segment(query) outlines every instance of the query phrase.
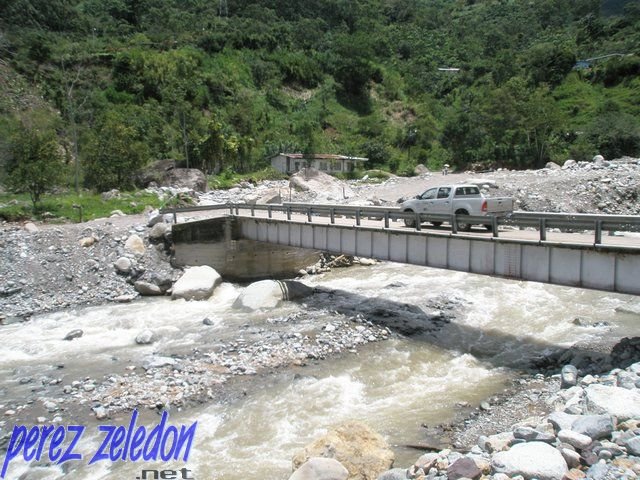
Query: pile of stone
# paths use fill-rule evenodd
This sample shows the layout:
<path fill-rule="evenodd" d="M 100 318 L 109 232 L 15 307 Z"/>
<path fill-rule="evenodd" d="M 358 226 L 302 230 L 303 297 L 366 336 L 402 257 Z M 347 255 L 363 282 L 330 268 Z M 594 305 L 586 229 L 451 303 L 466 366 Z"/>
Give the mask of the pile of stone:
<path fill-rule="evenodd" d="M 544 418 L 532 418 L 513 426 L 512 430 L 494 435 L 480 437 L 478 443 L 466 454 L 449 450 L 424 454 L 409 469 L 392 469 L 379 476 L 377 480 L 426 479 L 456 480 L 462 478 L 504 480 L 510 479 L 573 480 L 584 478 L 600 480 L 619 478 L 635 479 L 640 475 L 640 363 L 636 363 L 625 369 L 616 369 L 603 376 L 588 375 L 579 380 L 575 366 L 564 366 L 562 373 L 562 388 L 550 401 L 556 411 Z"/>
<path fill-rule="evenodd" d="M 508 431 L 488 436 L 481 436 L 471 450 L 465 453 L 449 449 L 423 454 L 410 468 L 391 468 L 385 448 L 361 449 L 362 438 L 373 438 L 371 433 L 359 426 L 341 426 L 307 447 L 294 457 L 294 472 L 289 480 L 407 480 L 455 480 L 462 479 L 521 480 L 636 479 L 640 474 L 640 362 L 623 369 L 616 369 L 605 375 L 579 378 L 577 369 L 569 364 L 562 369 L 560 390 L 548 399 L 549 406 L 554 412 L 547 416 L 529 418 L 515 425 Z M 351 443 L 345 446 L 346 437 Z M 354 432 L 344 432 L 351 427 Z"/>

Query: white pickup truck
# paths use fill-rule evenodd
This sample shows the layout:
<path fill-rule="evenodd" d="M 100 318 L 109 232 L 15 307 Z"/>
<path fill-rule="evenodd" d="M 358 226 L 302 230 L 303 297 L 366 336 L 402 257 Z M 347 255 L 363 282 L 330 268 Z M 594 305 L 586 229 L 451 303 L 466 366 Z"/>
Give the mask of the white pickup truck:
<path fill-rule="evenodd" d="M 427 214 L 452 214 L 478 216 L 494 215 L 503 216 L 513 211 L 513 197 L 484 197 L 477 185 L 467 184 L 458 185 L 448 185 L 430 188 L 414 198 L 403 202 L 400 206 L 403 212 L 408 213 Z M 458 230 L 469 231 L 471 224 L 461 219 L 457 221 Z M 404 218 L 405 226 L 415 227 L 415 218 Z M 441 225 L 444 221 L 429 221 L 436 227 Z M 490 230 L 492 223 L 488 223 L 484 226 Z"/>

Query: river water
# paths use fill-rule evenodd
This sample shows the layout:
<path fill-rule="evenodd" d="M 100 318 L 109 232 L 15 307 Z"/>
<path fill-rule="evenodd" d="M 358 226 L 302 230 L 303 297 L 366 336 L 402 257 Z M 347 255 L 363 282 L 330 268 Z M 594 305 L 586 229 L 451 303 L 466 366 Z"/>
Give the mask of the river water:
<path fill-rule="evenodd" d="M 194 479 L 286 479 L 290 475 L 292 454 L 336 423 L 346 420 L 363 420 L 383 435 L 392 446 L 419 443 L 425 434 L 421 424 L 433 425 L 451 420 L 458 402 L 477 403 L 501 390 L 531 358 L 543 357 L 554 349 L 607 334 L 622 336 L 636 333 L 638 316 L 615 309 L 637 299 L 623 295 L 515 281 L 390 263 L 369 267 L 352 267 L 305 279 L 306 284 L 342 292 L 331 299 L 335 305 L 322 305 L 312 298 L 301 304 L 291 302 L 273 311 L 248 314 L 230 308 L 242 287 L 224 283 L 208 302 L 188 302 L 159 299 L 55 313 L 34 318 L 26 324 L 5 326 L 0 331 L 0 385 L 6 398 L 18 398 L 29 387 L 16 381 L 21 376 L 36 375 L 64 363 L 66 375 L 101 375 L 114 368 L 114 357 L 134 365 L 154 351 L 179 351 L 234 337 L 241 325 L 266 325 L 269 318 L 317 310 L 316 321 L 323 325 L 332 320 L 331 312 L 366 304 L 381 307 L 377 310 L 412 315 L 411 306 L 447 307 L 452 301 L 454 318 L 436 330 L 409 338 L 400 336 L 367 345 L 354 352 L 280 372 L 254 383 L 246 382 L 246 396 L 225 403 L 214 402 L 182 411 L 171 411 L 170 423 L 188 425 L 198 420 L 197 432 L 189 461 L 161 463 L 101 462 L 90 466 L 83 460 L 59 466 L 12 461 L 9 478 L 40 479 L 140 479 L 142 469 L 189 469 Z M 152 329 L 161 339 L 153 346 L 132 347 L 131 337 L 144 328 Z M 86 459 L 98 446 L 96 428 L 87 429 L 79 447 Z M 420 454 L 397 447 L 397 466 L 406 466 Z M 72 342 L 59 341 L 72 328 L 82 328 L 85 334 Z M 610 326 L 575 326 L 575 317 L 587 324 L 606 321 Z M 203 334 L 202 317 L 211 318 L 214 326 Z"/>

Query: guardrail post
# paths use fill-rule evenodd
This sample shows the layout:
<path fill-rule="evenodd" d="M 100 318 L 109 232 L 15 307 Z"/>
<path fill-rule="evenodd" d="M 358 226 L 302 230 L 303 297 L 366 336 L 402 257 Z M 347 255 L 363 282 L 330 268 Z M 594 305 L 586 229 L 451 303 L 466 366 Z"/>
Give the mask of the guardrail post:
<path fill-rule="evenodd" d="M 540 241 L 545 241 L 547 240 L 546 231 L 546 220 L 547 219 L 544 218 L 540 219 Z"/>
<path fill-rule="evenodd" d="M 458 232 L 457 215 L 455 214 L 451 214 L 451 222 L 450 220 L 452 230 L 452 234 L 457 234 Z"/>
<path fill-rule="evenodd" d="M 361 223 L 360 218 L 361 214 L 360 213 L 360 209 L 357 209 L 355 215 L 356 221 L 356 225 L 359 226 L 360 226 Z"/>
<path fill-rule="evenodd" d="M 175 205 L 174 204 L 173 211 L 173 216 L 174 224 L 177 224 L 177 209 Z"/>
<path fill-rule="evenodd" d="M 597 245 L 602 243 L 602 220 L 597 220 L 595 223 L 595 244 Z"/>
<path fill-rule="evenodd" d="M 496 238 L 499 236 L 498 231 L 498 219 L 494 214 L 492 217 L 492 222 L 491 226 L 492 230 L 492 235 L 495 239 Z"/>
<path fill-rule="evenodd" d="M 291 207 L 289 206 L 288 205 L 286 209 L 287 213 L 287 220 L 291 221 Z"/>
<path fill-rule="evenodd" d="M 228 204 L 229 210 L 230 210 L 230 214 L 233 215 L 233 204 Z"/>
<path fill-rule="evenodd" d="M 333 224 L 335 223 L 335 210 L 334 208 L 330 208 L 330 223 Z"/>
<path fill-rule="evenodd" d="M 387 211 L 384 216 L 384 228 L 389 228 L 389 212 Z"/>
<path fill-rule="evenodd" d="M 307 219 L 310 224 L 312 221 L 312 211 L 311 207 L 308 207 L 307 210 Z"/>
<path fill-rule="evenodd" d="M 415 228 L 417 231 L 421 231 L 421 218 L 419 213 L 415 213 Z"/>
<path fill-rule="evenodd" d="M 239 206 L 237 203 L 235 206 L 236 215 L 239 215 Z"/>
<path fill-rule="evenodd" d="M 255 215 L 255 208 L 253 204 L 251 206 L 251 216 L 254 217 Z"/>
<path fill-rule="evenodd" d="M 267 208 L 268 214 L 268 218 L 272 218 L 272 209 L 271 205 L 268 205 Z"/>

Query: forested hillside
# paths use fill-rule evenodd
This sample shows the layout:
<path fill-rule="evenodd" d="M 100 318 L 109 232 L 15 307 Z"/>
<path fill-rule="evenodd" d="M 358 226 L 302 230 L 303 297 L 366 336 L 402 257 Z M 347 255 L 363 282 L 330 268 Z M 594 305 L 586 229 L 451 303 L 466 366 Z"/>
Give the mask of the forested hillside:
<path fill-rule="evenodd" d="M 0 2 L 0 158 L 6 186 L 16 189 L 24 188 L 24 177 L 48 175 L 45 182 L 99 189 L 131 187 L 133 172 L 153 160 L 170 158 L 211 173 L 257 170 L 267 165 L 267 156 L 280 152 L 333 153 L 369 157 L 371 166 L 407 174 L 419 162 L 437 169 L 440 165 L 527 168 L 543 166 L 548 160 L 589 159 L 599 153 L 608 158 L 640 154 L 640 5 L 637 1 L 555 0 L 20 0 Z"/>

